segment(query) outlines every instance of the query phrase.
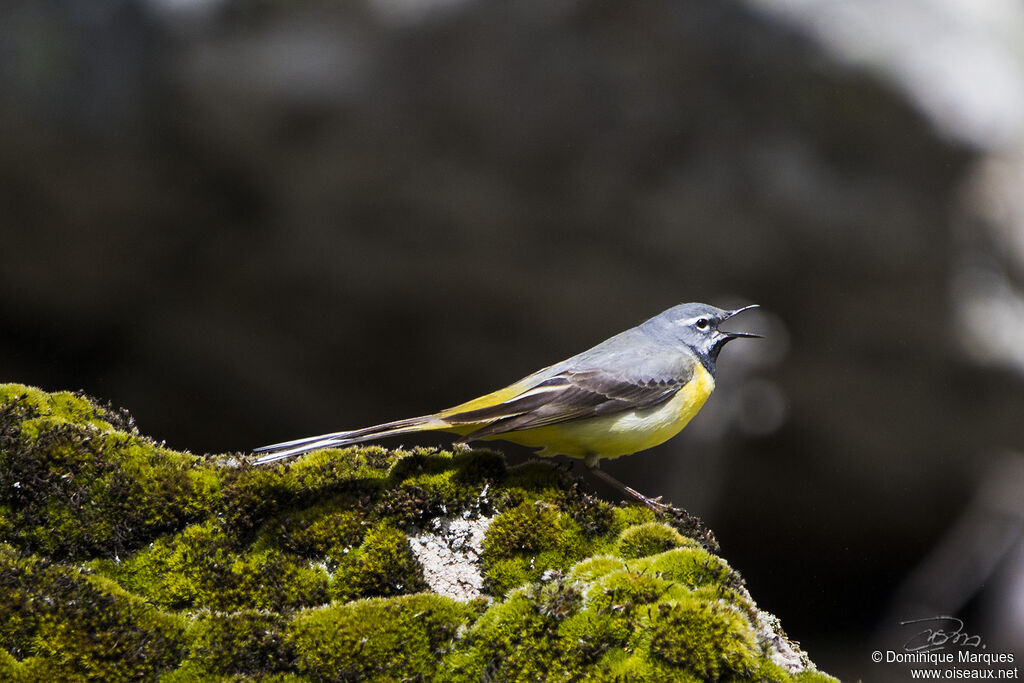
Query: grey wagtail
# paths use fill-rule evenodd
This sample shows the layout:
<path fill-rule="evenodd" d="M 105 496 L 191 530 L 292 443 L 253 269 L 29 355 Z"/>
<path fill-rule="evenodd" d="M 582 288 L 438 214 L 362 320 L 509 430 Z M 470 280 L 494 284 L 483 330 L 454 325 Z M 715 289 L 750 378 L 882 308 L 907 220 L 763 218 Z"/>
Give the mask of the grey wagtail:
<path fill-rule="evenodd" d="M 430 415 L 400 420 L 355 430 L 330 433 L 266 446 L 254 451 L 265 454 L 255 462 L 261 465 L 323 448 L 337 448 L 366 441 L 427 430 L 438 430 L 460 434 L 460 442 L 488 439 L 500 439 L 538 449 L 538 455 L 549 456 L 560 454 L 582 459 L 597 476 L 653 509 L 670 509 L 667 505 L 646 497 L 596 468 L 600 460 L 634 453 L 659 445 L 680 432 L 702 407 L 715 387 L 716 360 L 724 345 L 735 338 L 760 336 L 753 333 L 720 331 L 720 324 L 755 305 L 728 311 L 700 303 L 680 304 L 579 354 L 538 371 L 502 389 Z"/>

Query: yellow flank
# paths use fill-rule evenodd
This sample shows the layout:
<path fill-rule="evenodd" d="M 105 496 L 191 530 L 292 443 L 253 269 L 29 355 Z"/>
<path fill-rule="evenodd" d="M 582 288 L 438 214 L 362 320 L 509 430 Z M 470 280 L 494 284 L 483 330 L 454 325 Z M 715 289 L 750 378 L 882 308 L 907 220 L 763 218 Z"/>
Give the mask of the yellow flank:
<path fill-rule="evenodd" d="M 596 459 L 613 458 L 638 452 L 662 443 L 677 434 L 698 413 L 715 387 L 714 379 L 702 364 L 696 362 L 694 376 L 666 403 L 646 409 L 626 411 L 602 417 L 561 423 L 528 430 L 497 434 L 486 438 L 507 441 L 541 449 L 537 455 L 550 456 L 560 454 L 572 457 Z M 477 408 L 489 404 L 481 403 Z"/>

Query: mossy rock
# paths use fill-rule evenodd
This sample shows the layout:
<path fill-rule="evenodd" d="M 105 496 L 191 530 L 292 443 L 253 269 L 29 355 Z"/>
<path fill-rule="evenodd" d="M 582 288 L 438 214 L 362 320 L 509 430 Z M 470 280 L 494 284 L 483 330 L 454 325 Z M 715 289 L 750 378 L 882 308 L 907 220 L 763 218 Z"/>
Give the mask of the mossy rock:
<path fill-rule="evenodd" d="M 186 621 L 180 615 L 160 610 L 112 582 L 81 568 L 52 563 L 36 555 L 22 555 L 8 545 L 0 545 L 0 591 L 5 597 L 0 603 L 0 647 L 15 659 L 14 670 L 33 679 L 45 673 L 48 680 L 139 680 L 176 667 L 184 654 Z"/>
<path fill-rule="evenodd" d="M 300 673 L 309 675 L 315 680 L 362 680 L 388 682 L 438 674 L 437 663 L 442 655 L 453 647 L 458 629 L 465 626 L 474 615 L 471 606 L 439 595 L 419 594 L 386 599 L 373 598 L 311 610 L 296 616 L 291 624 L 288 637 L 297 655 L 296 668 Z"/>
<path fill-rule="evenodd" d="M 661 523 L 650 522 L 627 527 L 620 535 L 616 548 L 617 554 L 625 558 L 637 558 L 657 554 L 676 547 L 695 547 L 699 544 L 684 536 L 676 529 Z"/>
<path fill-rule="evenodd" d="M 791 681 L 829 680 L 757 608 L 736 572 L 717 554 L 712 535 L 695 518 L 658 516 L 638 505 L 616 506 L 592 497 L 562 468 L 540 460 L 509 468 L 499 453 L 483 450 L 387 450 L 376 446 L 320 451 L 271 467 L 254 467 L 239 454 L 201 457 L 168 449 L 139 433 L 127 413 L 77 394 L 0 384 L 0 592 L 0 680 L 318 681 L 723 680 Z"/>

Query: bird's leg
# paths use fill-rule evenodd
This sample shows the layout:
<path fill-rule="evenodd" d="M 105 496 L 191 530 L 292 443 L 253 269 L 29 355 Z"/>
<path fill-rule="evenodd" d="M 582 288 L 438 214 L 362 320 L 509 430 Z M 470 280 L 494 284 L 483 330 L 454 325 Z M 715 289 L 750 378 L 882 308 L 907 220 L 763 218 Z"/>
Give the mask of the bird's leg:
<path fill-rule="evenodd" d="M 599 468 L 596 459 L 587 458 L 585 461 L 591 473 L 630 497 L 643 504 L 653 511 L 672 514 L 677 510 L 673 506 L 661 502 L 661 497 L 651 499 L 619 481 Z"/>

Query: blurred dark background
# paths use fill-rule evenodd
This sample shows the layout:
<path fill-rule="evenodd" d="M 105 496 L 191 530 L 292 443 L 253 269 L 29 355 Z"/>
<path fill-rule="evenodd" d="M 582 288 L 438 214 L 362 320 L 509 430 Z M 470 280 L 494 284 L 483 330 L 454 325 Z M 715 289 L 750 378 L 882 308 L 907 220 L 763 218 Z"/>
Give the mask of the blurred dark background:
<path fill-rule="evenodd" d="M 763 608 L 776 614 L 821 667 L 847 680 L 905 680 L 906 669 L 870 663 L 872 649 L 899 649 L 907 637 L 898 620 L 955 612 L 995 652 L 1024 650 L 1024 478 L 1018 450 L 1024 440 L 1024 59 L 1024 9 L 1014 3 L 798 1 L 377 0 L 293 3 L 229 0 L 11 0 L 0 14 L 0 380 L 84 391 L 130 409 L 144 433 L 195 453 L 247 450 L 261 444 L 435 411 L 509 382 L 683 301 L 764 306 L 741 320 L 767 339 L 730 345 L 720 360 L 719 390 L 683 435 L 657 449 L 604 466 L 651 496 L 660 494 L 704 517 Z"/>

